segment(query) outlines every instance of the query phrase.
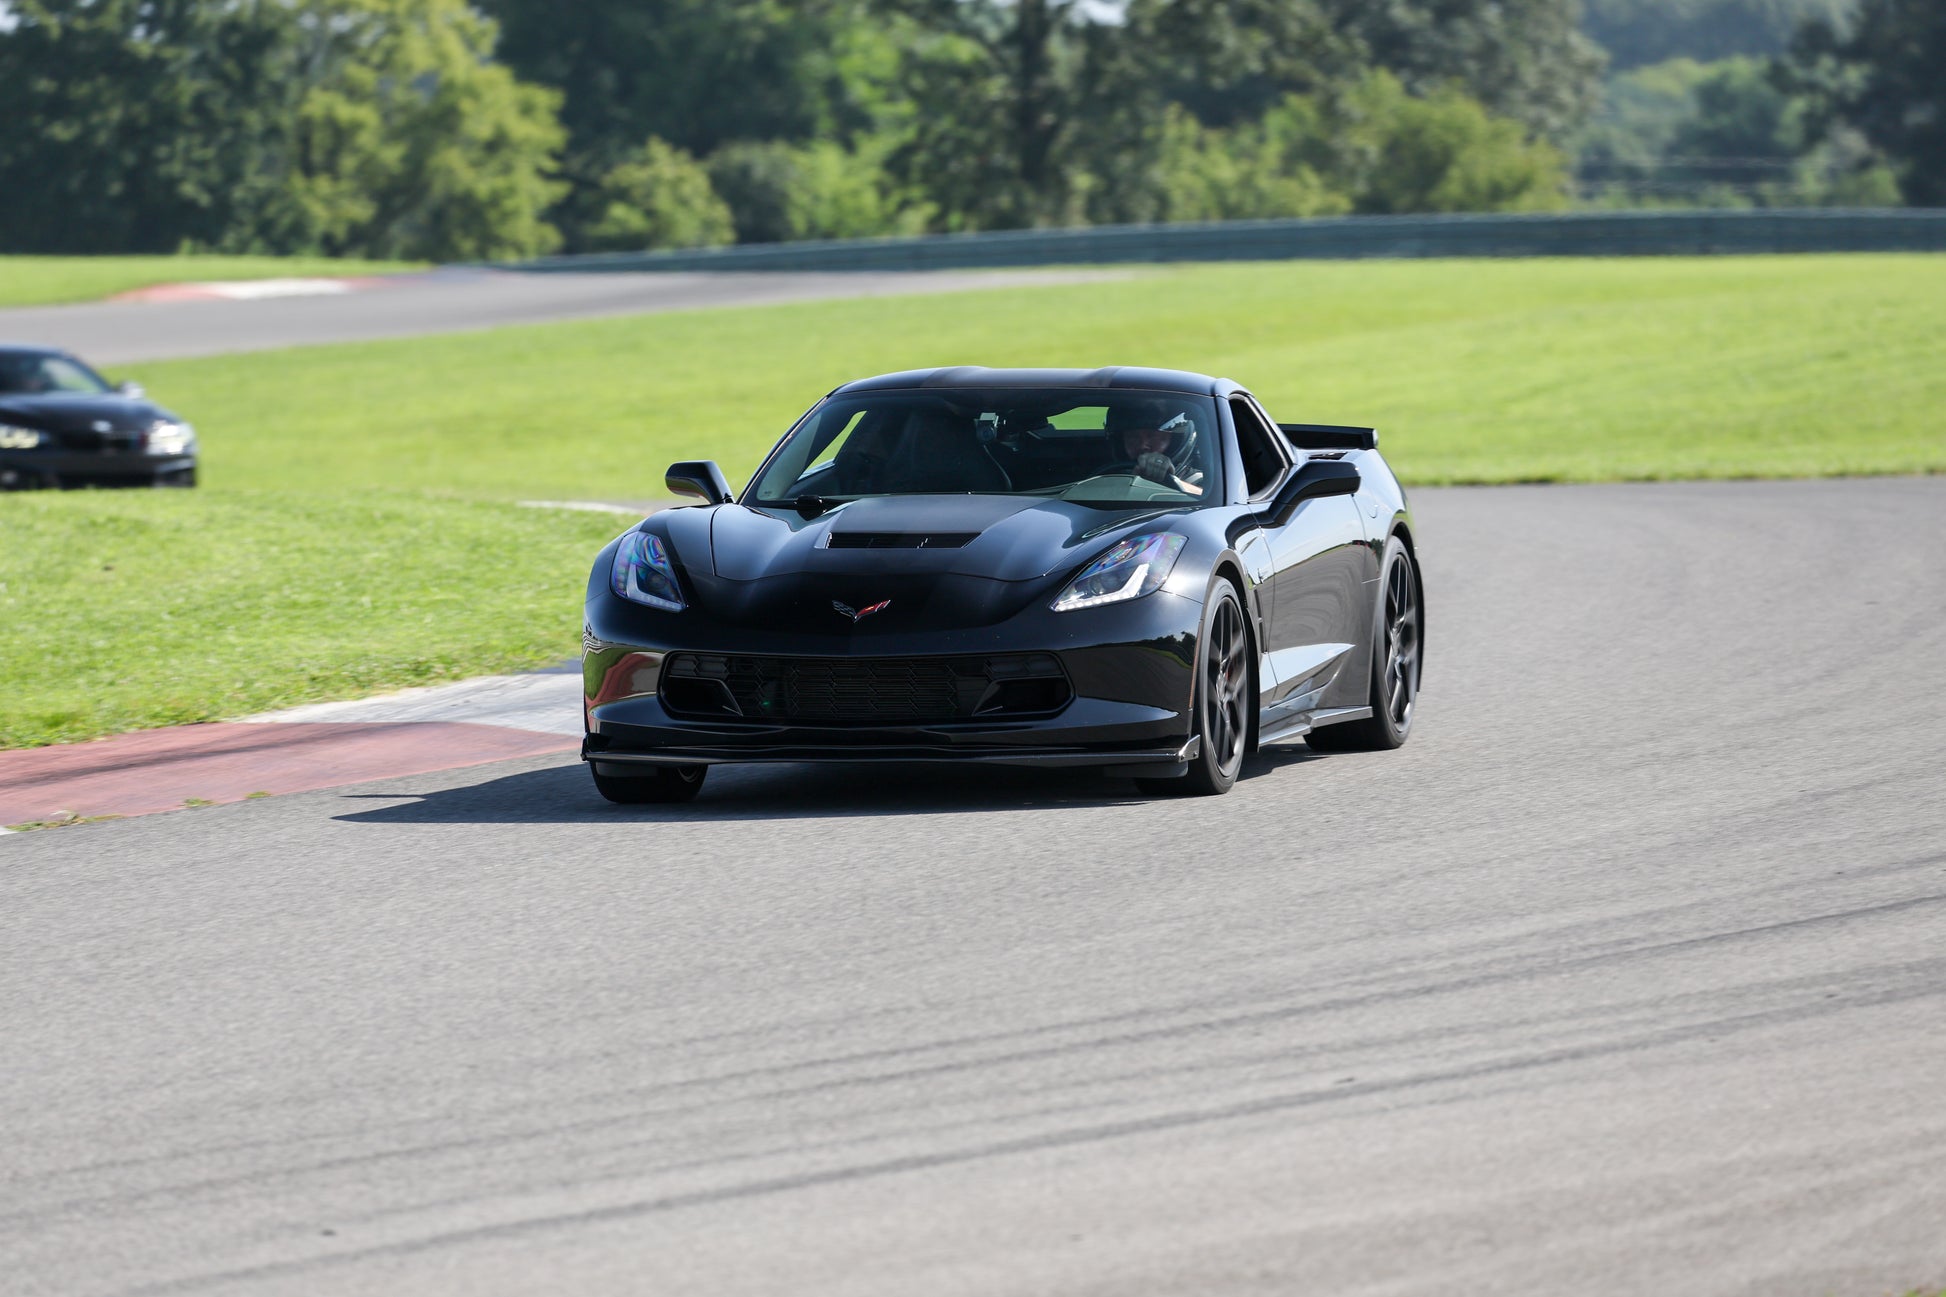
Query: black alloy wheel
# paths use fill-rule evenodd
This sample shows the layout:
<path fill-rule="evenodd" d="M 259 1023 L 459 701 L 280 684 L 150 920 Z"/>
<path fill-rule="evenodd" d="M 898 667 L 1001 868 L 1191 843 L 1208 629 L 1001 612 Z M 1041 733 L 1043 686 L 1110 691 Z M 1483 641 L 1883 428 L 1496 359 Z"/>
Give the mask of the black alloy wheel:
<path fill-rule="evenodd" d="M 1374 628 L 1374 650 L 1369 719 L 1321 727 L 1306 736 L 1307 744 L 1316 751 L 1389 750 L 1401 746 L 1410 732 L 1421 677 L 1423 630 L 1419 583 L 1410 553 L 1395 536 L 1386 546 L 1382 601 Z"/>
<path fill-rule="evenodd" d="M 1234 785 L 1248 746 L 1251 714 L 1257 703 L 1252 685 L 1250 636 L 1235 588 L 1223 580 L 1213 589 L 1199 641 L 1194 710 L 1201 744 L 1184 777 L 1157 779 L 1141 778 L 1135 782 L 1150 793 L 1206 795 L 1224 794 Z"/>
<path fill-rule="evenodd" d="M 591 765 L 590 769 L 597 791 L 611 803 L 630 805 L 683 803 L 693 800 L 701 789 L 708 769 L 705 764 L 648 768 L 643 774 L 622 776 L 605 774 Z"/>

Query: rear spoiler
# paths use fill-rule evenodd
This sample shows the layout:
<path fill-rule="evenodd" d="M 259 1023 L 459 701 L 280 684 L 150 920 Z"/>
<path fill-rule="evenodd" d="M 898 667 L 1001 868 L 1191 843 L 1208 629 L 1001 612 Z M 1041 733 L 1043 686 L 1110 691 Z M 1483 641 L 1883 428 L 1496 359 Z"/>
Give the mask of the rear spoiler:
<path fill-rule="evenodd" d="M 1293 445 L 1302 449 L 1375 450 L 1377 446 L 1377 432 L 1375 428 L 1337 425 L 1295 423 L 1278 423 L 1278 427 Z"/>

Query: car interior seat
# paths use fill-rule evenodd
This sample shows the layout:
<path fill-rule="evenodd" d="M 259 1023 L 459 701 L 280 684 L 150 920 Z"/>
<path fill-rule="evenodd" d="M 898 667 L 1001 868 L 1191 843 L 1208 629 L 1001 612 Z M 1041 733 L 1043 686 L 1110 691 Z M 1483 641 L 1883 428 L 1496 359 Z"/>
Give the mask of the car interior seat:
<path fill-rule="evenodd" d="M 973 421 L 942 409 L 919 409 L 912 413 L 886 466 L 884 490 L 907 493 L 979 493 L 1012 490 L 1012 479 L 982 444 Z"/>

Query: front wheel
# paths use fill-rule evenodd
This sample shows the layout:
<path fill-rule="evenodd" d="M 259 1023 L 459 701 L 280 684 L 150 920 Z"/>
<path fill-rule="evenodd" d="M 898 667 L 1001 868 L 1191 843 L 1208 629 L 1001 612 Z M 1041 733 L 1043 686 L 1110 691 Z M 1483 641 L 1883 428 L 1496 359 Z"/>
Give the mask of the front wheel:
<path fill-rule="evenodd" d="M 1243 610 L 1234 588 L 1225 580 L 1216 586 L 1206 610 L 1199 642 L 1194 704 L 1200 747 L 1185 776 L 1166 779 L 1137 779 L 1138 787 L 1153 794 L 1217 795 L 1229 791 L 1235 782 L 1247 747 L 1251 710 L 1258 704 L 1251 686 L 1250 641 Z"/>
<path fill-rule="evenodd" d="M 1362 720 L 1326 726 L 1306 734 L 1307 746 L 1321 752 L 1388 750 L 1401 746 L 1409 735 L 1421 676 L 1423 624 L 1418 576 L 1410 553 L 1395 536 L 1387 544 L 1383 566 L 1382 599 L 1374 629 L 1372 686 L 1370 693 L 1371 716 Z"/>
<path fill-rule="evenodd" d="M 708 767 L 700 765 L 651 768 L 643 774 L 618 775 L 606 774 L 591 765 L 591 773 L 597 791 L 610 802 L 627 805 L 682 803 L 693 800 L 701 789 Z"/>

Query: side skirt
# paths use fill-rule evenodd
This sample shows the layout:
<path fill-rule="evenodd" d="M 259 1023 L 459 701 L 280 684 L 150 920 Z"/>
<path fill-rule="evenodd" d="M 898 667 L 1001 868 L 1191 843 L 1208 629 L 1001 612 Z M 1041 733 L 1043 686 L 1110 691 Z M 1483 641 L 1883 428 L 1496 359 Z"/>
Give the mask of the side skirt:
<path fill-rule="evenodd" d="M 1258 741 L 1259 747 L 1267 747 L 1300 739 L 1312 730 L 1331 724 L 1367 719 L 1373 714 L 1370 706 L 1328 709 L 1311 712 L 1292 718 L 1261 734 Z"/>

